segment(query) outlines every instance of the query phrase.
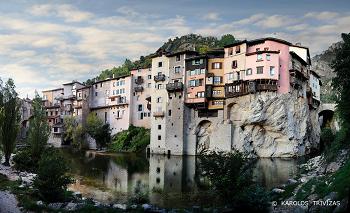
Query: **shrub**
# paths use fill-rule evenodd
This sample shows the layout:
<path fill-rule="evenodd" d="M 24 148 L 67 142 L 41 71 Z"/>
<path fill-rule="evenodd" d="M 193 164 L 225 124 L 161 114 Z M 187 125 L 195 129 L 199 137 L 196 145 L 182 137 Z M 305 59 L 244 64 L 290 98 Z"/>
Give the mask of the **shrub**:
<path fill-rule="evenodd" d="M 15 164 L 15 168 L 20 171 L 24 171 L 35 172 L 37 168 L 37 162 L 36 162 L 32 159 L 31 150 L 27 149 L 25 149 L 20 151 L 14 156 L 13 160 Z"/>
<path fill-rule="evenodd" d="M 150 132 L 149 130 L 142 127 L 136 127 L 132 125 L 130 125 L 128 129 L 118 133 L 114 136 L 112 142 L 109 146 L 109 150 L 118 152 L 123 151 L 140 152 L 146 149 L 147 146 L 150 142 Z"/>
<path fill-rule="evenodd" d="M 72 179 L 65 174 L 68 172 L 68 167 L 62 155 L 56 150 L 52 148 L 48 148 L 43 154 L 39 163 L 38 174 L 34 181 L 34 185 L 39 191 L 39 193 L 43 200 L 51 202 L 56 201 L 63 201 L 64 197 L 68 184 L 72 183 Z"/>
<path fill-rule="evenodd" d="M 129 202 L 132 204 L 141 204 L 148 203 L 149 201 L 148 194 L 149 196 L 148 189 L 148 188 L 139 181 L 138 180 L 136 187 L 135 187 L 133 196 L 129 199 Z"/>
<path fill-rule="evenodd" d="M 321 132 L 320 138 L 324 145 L 327 147 L 333 142 L 335 137 L 331 129 L 329 128 L 323 128 Z"/>

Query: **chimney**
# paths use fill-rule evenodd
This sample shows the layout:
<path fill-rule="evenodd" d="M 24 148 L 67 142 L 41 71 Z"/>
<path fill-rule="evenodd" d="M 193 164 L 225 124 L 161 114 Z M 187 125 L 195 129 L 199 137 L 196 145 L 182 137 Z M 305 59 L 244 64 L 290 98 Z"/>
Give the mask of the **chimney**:
<path fill-rule="evenodd" d="M 295 46 L 301 46 L 301 44 L 302 43 L 299 42 L 295 43 Z"/>

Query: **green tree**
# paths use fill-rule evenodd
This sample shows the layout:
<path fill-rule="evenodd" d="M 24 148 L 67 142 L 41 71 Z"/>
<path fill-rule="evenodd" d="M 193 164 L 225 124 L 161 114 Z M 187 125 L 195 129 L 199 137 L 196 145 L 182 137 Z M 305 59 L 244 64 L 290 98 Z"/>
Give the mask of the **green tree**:
<path fill-rule="evenodd" d="M 19 112 L 20 105 L 17 92 L 15 90 L 15 85 L 13 79 L 8 79 L 3 88 L 2 81 L 0 81 L 0 107 L 3 111 L 3 117 L 1 127 L 0 138 L 2 146 L 3 151 L 5 156 L 5 160 L 4 165 L 9 166 L 10 157 L 14 150 L 17 136 L 19 131 L 20 111 Z"/>
<path fill-rule="evenodd" d="M 350 119 L 349 121 L 350 115 L 350 33 L 346 34 L 341 34 L 343 41 L 340 48 L 336 52 L 336 57 L 332 64 L 332 69 L 333 67 L 336 74 L 337 75 L 333 78 L 332 85 L 335 90 L 337 94 L 337 98 L 336 102 L 337 104 L 337 108 L 342 124 L 342 128 L 346 129 L 346 134 L 349 139 L 350 133 Z"/>
<path fill-rule="evenodd" d="M 67 188 L 68 184 L 72 183 L 71 177 L 67 175 L 69 168 L 64 158 L 58 151 L 53 148 L 47 148 L 43 154 L 39 162 L 38 174 L 34 181 L 34 185 L 39 191 L 40 196 L 45 200 L 51 202 L 57 201 L 61 201 L 64 199 L 64 195 Z"/>
<path fill-rule="evenodd" d="M 73 138 L 72 143 L 73 147 L 74 147 L 81 150 L 81 149 L 85 148 L 86 144 L 86 140 L 85 136 L 86 134 L 85 130 L 81 124 L 77 125 L 79 126 L 76 126 L 73 132 Z"/>
<path fill-rule="evenodd" d="M 38 162 L 43 151 L 44 150 L 48 140 L 50 133 L 50 128 L 47 122 L 46 110 L 45 109 L 42 103 L 42 98 L 38 95 L 37 91 L 33 100 L 32 104 L 33 108 L 33 114 L 32 118 L 30 122 L 28 133 L 28 140 L 30 147 L 31 154 L 34 162 Z"/>
<path fill-rule="evenodd" d="M 67 141 L 71 141 L 73 140 L 73 136 L 75 129 L 77 126 L 78 125 L 76 119 L 72 116 L 68 116 L 64 117 L 64 140 Z"/>
<path fill-rule="evenodd" d="M 227 45 L 231 44 L 235 42 L 235 37 L 233 35 L 229 34 L 226 34 L 222 36 L 219 42 L 219 46 L 222 47 L 226 46 Z"/>
<path fill-rule="evenodd" d="M 110 142 L 111 138 L 111 132 L 109 124 L 104 124 L 102 120 L 94 113 L 90 113 L 87 118 L 86 126 L 86 130 L 89 135 L 96 140 L 96 143 L 99 149 L 105 146 Z"/>

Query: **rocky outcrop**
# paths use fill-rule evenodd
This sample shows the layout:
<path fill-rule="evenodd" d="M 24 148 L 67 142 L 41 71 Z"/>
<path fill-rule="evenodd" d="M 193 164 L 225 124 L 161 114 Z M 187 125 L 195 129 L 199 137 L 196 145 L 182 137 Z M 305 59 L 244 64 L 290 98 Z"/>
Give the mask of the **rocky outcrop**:
<path fill-rule="evenodd" d="M 267 92 L 266 93 L 254 94 L 227 100 L 227 114 L 228 122 L 232 122 L 233 126 L 233 139 L 232 148 L 236 149 L 246 154 L 250 157 L 293 157 L 305 155 L 310 153 L 314 150 L 318 150 L 320 130 L 317 112 L 309 109 L 306 98 L 301 97 L 295 92 L 288 94 L 279 94 Z"/>

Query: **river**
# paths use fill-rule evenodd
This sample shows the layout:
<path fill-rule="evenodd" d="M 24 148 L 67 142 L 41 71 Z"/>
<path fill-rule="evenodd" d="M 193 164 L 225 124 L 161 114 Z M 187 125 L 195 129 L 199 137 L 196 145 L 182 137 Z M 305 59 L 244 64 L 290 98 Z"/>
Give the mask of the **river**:
<path fill-rule="evenodd" d="M 137 185 L 143 190 L 149 192 L 148 196 L 150 203 L 165 208 L 169 207 L 176 208 L 184 208 L 194 205 L 205 205 L 208 201 L 205 195 L 206 189 L 205 184 L 206 180 L 196 174 L 196 156 L 174 156 L 152 155 L 148 157 L 131 153 L 110 154 L 106 153 L 100 153 L 93 151 L 79 152 L 75 152 L 70 149 L 60 149 L 71 166 L 71 173 L 77 182 L 69 186 L 70 190 L 81 192 L 84 197 L 89 197 L 102 203 L 126 203 L 129 197 L 132 196 Z M 302 159 L 294 159 L 267 158 L 263 159 L 259 159 L 254 163 L 253 170 L 254 180 L 267 189 L 279 186 L 298 173 L 298 165 L 305 161 Z"/>

